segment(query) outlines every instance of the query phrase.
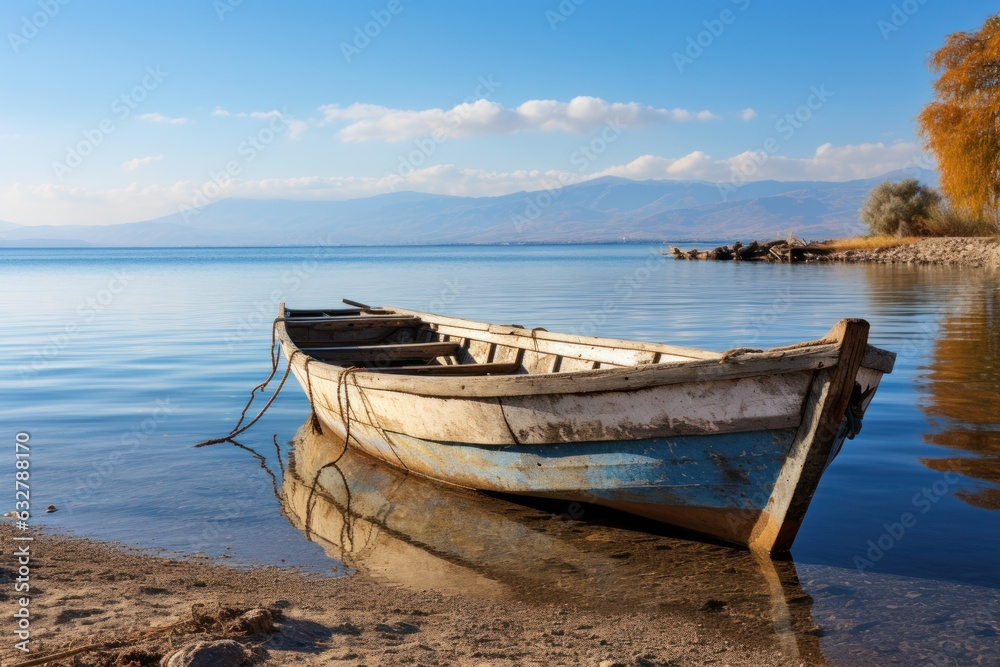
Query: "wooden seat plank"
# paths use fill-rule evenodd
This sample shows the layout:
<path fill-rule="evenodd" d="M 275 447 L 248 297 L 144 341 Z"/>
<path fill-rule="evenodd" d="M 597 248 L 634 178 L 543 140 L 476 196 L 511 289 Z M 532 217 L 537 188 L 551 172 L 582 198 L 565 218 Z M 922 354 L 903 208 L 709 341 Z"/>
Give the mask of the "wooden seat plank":
<path fill-rule="evenodd" d="M 324 347 L 303 349 L 307 354 L 321 360 L 340 363 L 353 362 L 369 362 L 388 361 L 402 359 L 431 359 L 443 356 L 453 355 L 459 347 L 456 342 L 434 342 L 432 343 L 382 344 L 376 345 Z"/>
<path fill-rule="evenodd" d="M 360 316 L 316 317 L 301 317 L 287 318 L 284 320 L 285 324 L 293 326 L 300 325 L 335 324 L 367 322 L 389 322 L 395 320 L 402 320 L 416 322 L 422 321 L 419 317 L 408 315 L 358 315 Z"/>
<path fill-rule="evenodd" d="M 327 319 L 320 319 L 305 321 L 289 321 L 285 324 L 307 326 L 315 330 L 328 331 L 333 331 L 353 329 L 413 327 L 422 324 L 421 318 L 410 316 L 364 316 L 362 317 L 340 318 L 335 320 Z"/>
<path fill-rule="evenodd" d="M 375 309 L 363 311 L 358 309 L 330 309 L 322 310 L 318 309 L 308 310 L 304 310 L 284 309 L 284 317 L 287 319 L 299 320 L 316 319 L 341 319 L 346 317 L 369 316 L 392 316 L 409 315 L 409 313 L 397 313 L 393 310 L 381 309 Z"/>
<path fill-rule="evenodd" d="M 522 366 L 516 363 L 474 363 L 473 364 L 439 365 L 407 366 L 368 369 L 374 372 L 404 374 L 427 375 L 460 376 L 470 375 L 509 374 L 516 373 Z"/>
<path fill-rule="evenodd" d="M 289 309 L 285 308 L 285 317 L 304 318 L 352 316 L 357 316 L 361 314 L 361 310 L 356 308 L 312 309 Z"/>

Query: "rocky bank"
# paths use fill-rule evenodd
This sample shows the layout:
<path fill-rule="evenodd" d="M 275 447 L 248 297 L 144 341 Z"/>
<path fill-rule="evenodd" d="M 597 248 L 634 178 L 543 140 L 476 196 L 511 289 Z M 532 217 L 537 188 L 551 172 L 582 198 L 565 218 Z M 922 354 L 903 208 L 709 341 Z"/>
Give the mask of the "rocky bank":
<path fill-rule="evenodd" d="M 868 262 L 874 263 L 903 264 L 955 265 L 979 268 L 1000 269 L 1000 238 L 927 238 L 914 243 L 887 248 L 838 251 L 816 261 Z"/>

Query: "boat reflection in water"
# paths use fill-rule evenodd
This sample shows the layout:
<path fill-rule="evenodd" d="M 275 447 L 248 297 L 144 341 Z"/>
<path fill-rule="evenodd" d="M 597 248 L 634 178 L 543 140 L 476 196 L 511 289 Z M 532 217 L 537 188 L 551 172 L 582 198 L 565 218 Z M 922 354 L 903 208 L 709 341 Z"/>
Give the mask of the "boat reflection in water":
<path fill-rule="evenodd" d="M 786 655 L 822 660 L 810 611 L 812 601 L 801 589 L 793 563 L 759 559 L 740 549 L 604 525 L 595 521 L 612 510 L 573 504 L 563 515 L 457 487 L 446 486 L 386 465 L 344 447 L 344 441 L 314 432 L 309 421 L 296 434 L 281 488 L 281 502 L 286 517 L 332 557 L 377 579 L 415 589 L 612 609 L 660 611 L 730 625 L 735 634 L 770 633 Z"/>

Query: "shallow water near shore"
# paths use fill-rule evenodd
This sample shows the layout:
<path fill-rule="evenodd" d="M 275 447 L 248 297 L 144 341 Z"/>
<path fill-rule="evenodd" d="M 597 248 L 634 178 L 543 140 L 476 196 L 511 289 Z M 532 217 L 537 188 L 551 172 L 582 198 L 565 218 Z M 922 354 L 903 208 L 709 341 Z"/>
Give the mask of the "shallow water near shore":
<path fill-rule="evenodd" d="M 744 552 L 690 541 L 647 524 L 613 527 L 617 518 L 591 508 L 560 518 L 567 507 L 536 507 L 421 487 L 417 497 L 443 515 L 458 502 L 474 519 L 446 525 L 451 542 L 436 546 L 411 519 L 391 523 L 391 541 L 442 563 L 431 585 L 447 589 L 470 576 L 484 595 L 543 589 L 545 600 L 587 605 L 603 599 L 737 619 L 768 617 L 767 625 L 792 638 L 803 659 L 823 656 L 831 663 L 965 664 L 996 649 L 1000 584 L 1000 282 L 987 272 L 944 267 L 829 265 L 776 266 L 713 262 L 676 262 L 659 254 L 665 245 L 202 249 L 0 249 L 0 284 L 9 314 L 0 325 L 4 425 L 10 441 L 18 430 L 31 433 L 33 522 L 78 534 L 167 552 L 224 557 L 239 565 L 277 564 L 337 574 L 357 568 L 409 586 L 390 546 L 359 553 L 343 546 L 342 527 L 364 530 L 365 516 L 343 519 L 334 487 L 326 523 L 308 529 L 287 502 L 290 443 L 309 411 L 304 395 L 291 381 L 265 417 L 240 442 L 254 452 L 227 445 L 194 450 L 192 443 L 229 432 L 250 391 L 269 371 L 268 339 L 278 300 L 295 307 L 329 306 L 343 297 L 501 323 L 708 348 L 767 347 L 821 337 L 840 317 L 865 317 L 872 325 L 871 343 L 898 352 L 895 371 L 884 379 L 858 439 L 849 443 L 825 474 L 792 552 L 794 562 L 763 570 Z M 477 532 L 493 528 L 504 543 L 539 544 L 530 566 L 490 552 Z M 621 582 L 653 582 L 666 593 L 629 597 Z M 50 502 L 60 509 L 52 515 L 38 511 Z M 405 493 L 387 506 L 406 506 Z"/>

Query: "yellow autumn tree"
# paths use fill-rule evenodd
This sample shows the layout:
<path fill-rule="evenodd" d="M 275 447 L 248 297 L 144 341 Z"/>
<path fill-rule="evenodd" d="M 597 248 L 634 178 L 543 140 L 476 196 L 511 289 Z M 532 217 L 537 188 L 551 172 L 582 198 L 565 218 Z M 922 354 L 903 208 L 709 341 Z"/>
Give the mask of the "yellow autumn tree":
<path fill-rule="evenodd" d="M 978 31 L 953 33 L 947 37 L 945 44 L 931 55 L 929 62 L 930 69 L 940 73 L 933 85 L 935 99 L 924 107 L 917 119 L 925 147 L 935 155 L 940 173 L 940 186 L 952 207 L 966 214 L 1000 222 L 1000 15 L 989 17 Z"/>

